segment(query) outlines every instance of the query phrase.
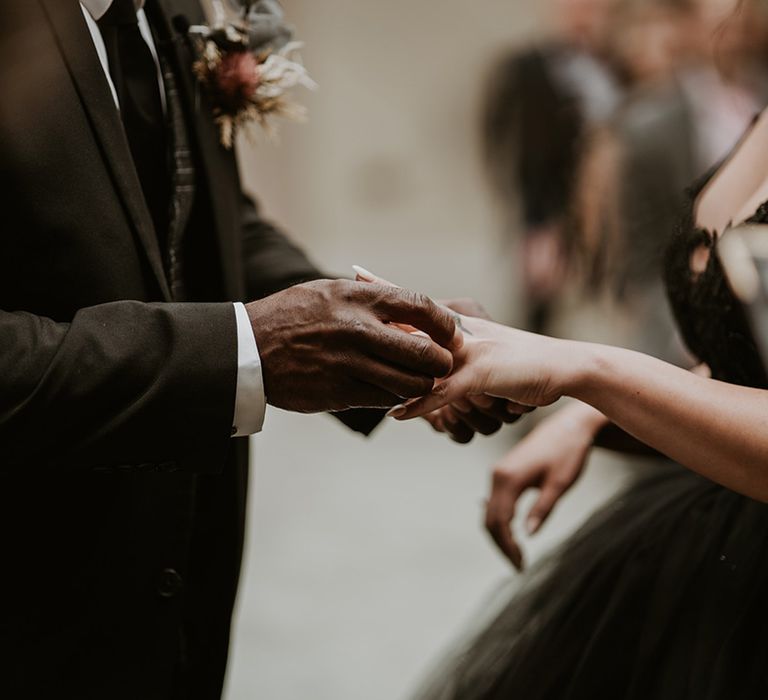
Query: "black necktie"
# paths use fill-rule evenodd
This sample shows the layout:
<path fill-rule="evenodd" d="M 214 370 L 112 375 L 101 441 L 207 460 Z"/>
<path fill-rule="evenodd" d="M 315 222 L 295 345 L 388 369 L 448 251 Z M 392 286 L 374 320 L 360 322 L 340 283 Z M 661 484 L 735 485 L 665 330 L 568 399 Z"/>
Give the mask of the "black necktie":
<path fill-rule="evenodd" d="M 123 123 L 145 198 L 152 217 L 162 250 L 165 250 L 169 213 L 170 185 L 168 171 L 168 144 L 156 64 L 152 54 L 139 29 L 135 0 L 114 0 L 108 11 L 98 22 L 107 51 L 110 73 L 116 89 Z"/>

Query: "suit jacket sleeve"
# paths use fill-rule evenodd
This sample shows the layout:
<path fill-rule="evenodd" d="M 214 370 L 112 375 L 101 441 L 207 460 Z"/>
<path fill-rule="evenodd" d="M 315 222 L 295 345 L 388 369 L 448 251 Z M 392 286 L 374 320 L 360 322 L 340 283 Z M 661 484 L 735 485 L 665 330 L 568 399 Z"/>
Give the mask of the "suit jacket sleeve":
<path fill-rule="evenodd" d="M 324 274 L 313 264 L 302 250 L 273 225 L 262 219 L 256 203 L 246 195 L 242 195 L 243 244 L 247 294 L 250 299 L 259 299 L 297 284 L 318 279 L 328 279 L 334 276 Z M 352 430 L 369 436 L 383 419 L 383 411 L 363 409 L 333 414 Z"/>
<path fill-rule="evenodd" d="M 148 304 L 126 301 L 106 304 L 80 310 L 69 323 L 60 323 L 27 313 L 0 311 L 0 473 L 29 470 L 74 471 L 115 470 L 211 472 L 221 469 L 230 446 L 237 371 L 236 325 L 233 304 Z"/>
<path fill-rule="evenodd" d="M 321 272 L 309 259 L 305 253 L 272 224 L 262 218 L 257 205 L 251 198 L 244 194 L 241 198 L 241 217 L 243 225 L 243 247 L 247 293 L 249 300 L 260 299 L 297 284 L 330 277 Z"/>

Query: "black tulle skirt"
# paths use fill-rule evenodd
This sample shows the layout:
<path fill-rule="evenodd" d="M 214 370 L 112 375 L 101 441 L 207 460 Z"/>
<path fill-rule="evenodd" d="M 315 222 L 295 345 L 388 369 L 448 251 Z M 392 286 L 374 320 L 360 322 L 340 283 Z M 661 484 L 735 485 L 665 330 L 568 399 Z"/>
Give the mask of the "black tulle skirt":
<path fill-rule="evenodd" d="M 768 507 L 724 489 L 678 467 L 638 483 L 597 514 L 553 555 L 533 570 L 490 625 L 446 661 L 418 697 L 422 700 L 600 700 L 721 700 L 737 698 L 768 698 Z"/>

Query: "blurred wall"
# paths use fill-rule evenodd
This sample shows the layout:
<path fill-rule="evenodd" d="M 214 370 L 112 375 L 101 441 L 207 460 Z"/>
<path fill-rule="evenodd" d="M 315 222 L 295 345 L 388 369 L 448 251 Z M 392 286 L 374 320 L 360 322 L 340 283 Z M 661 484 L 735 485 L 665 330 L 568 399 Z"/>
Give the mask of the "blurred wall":
<path fill-rule="evenodd" d="M 480 525 L 488 469 L 510 444 L 509 433 L 462 448 L 431 432 L 426 424 L 385 425 L 368 442 L 348 433 L 327 416 L 291 416 L 270 410 L 264 432 L 252 440 L 254 459 L 249 537 L 227 694 L 228 700 L 380 700 L 404 697 L 439 652 L 509 570 L 488 543 Z M 242 164 L 248 188 L 257 194 L 266 212 L 303 244 L 322 267 L 345 275 L 356 262 L 394 281 L 440 296 L 471 295 L 483 301 L 496 317 L 514 321 L 515 299 L 512 254 L 499 235 L 500 228 L 485 188 L 477 148 L 478 101 L 490 63 L 503 47 L 534 37 L 543 3 L 518 0 L 285 0 L 286 8 L 306 46 L 304 60 L 321 87 L 317 95 L 299 95 L 311 110 L 309 124 L 283 126 L 280 146 L 262 142 L 242 148 Z M 584 504 L 595 498 L 588 482 L 564 507 L 538 544 L 540 548 L 584 515 Z M 608 474 L 597 474 L 603 491 L 616 484 Z"/>
<path fill-rule="evenodd" d="M 416 0 L 286 0 L 285 7 L 306 45 L 304 59 L 321 88 L 315 95 L 299 95 L 311 111 L 309 124 L 285 126 L 279 147 L 261 143 L 242 158 L 247 182 L 259 195 L 269 213 L 308 248 L 322 265 L 345 274 L 355 261 L 397 281 L 439 294 L 474 294 L 502 313 L 510 307 L 509 265 L 499 256 L 500 246 L 492 208 L 488 205 L 476 146 L 478 102 L 489 63 L 505 45 L 534 34 L 540 3 L 505 0 Z"/>

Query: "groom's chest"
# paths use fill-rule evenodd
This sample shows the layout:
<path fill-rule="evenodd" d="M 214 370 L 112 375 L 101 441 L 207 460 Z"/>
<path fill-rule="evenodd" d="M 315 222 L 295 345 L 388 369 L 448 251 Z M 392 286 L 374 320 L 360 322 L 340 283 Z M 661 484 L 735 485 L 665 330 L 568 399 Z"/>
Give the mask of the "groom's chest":
<path fill-rule="evenodd" d="M 51 16 L 48 11 L 55 3 L 74 4 L 69 0 L 4 0 L 0 9 L 0 196 L 5 220 L 15 222 L 0 237 L 0 306 L 42 312 L 52 300 L 40 290 L 43 283 L 62 289 L 53 307 L 76 309 L 86 305 L 124 298 L 147 300 L 163 298 L 160 256 L 127 144 L 106 76 L 82 17 L 72 12 Z M 190 137 L 197 137 L 188 93 L 191 77 L 183 75 L 179 65 L 192 60 L 179 38 L 170 33 L 162 42 L 180 82 L 179 100 Z M 195 2 L 164 2 L 171 13 L 170 20 L 190 16 L 200 22 L 199 7 Z M 209 220 L 207 235 L 216 236 L 208 191 L 201 191 L 196 203 L 196 218 Z M 204 181 L 216 176 L 205 167 L 209 164 L 195 150 L 195 165 Z"/>

